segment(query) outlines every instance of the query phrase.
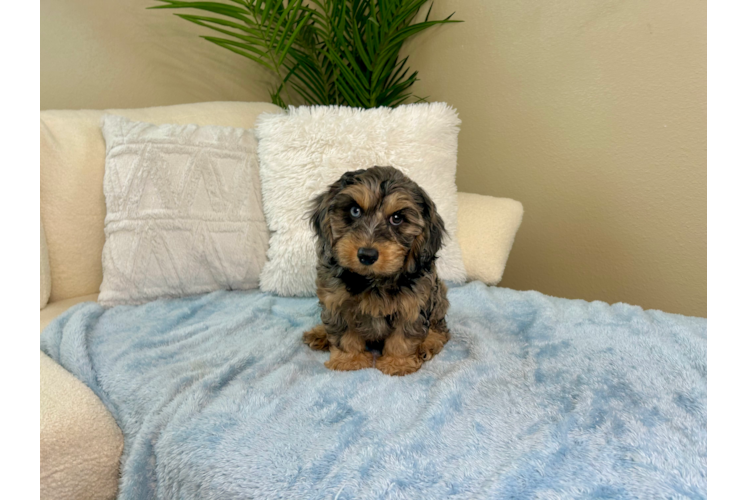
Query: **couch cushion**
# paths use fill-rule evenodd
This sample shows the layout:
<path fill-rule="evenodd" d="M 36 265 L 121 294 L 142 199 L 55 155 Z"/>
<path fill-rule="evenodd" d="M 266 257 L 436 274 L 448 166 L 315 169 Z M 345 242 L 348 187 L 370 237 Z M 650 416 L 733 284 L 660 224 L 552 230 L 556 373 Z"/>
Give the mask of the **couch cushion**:
<path fill-rule="evenodd" d="M 467 275 L 470 281 L 478 280 L 490 285 L 496 285 L 501 281 L 508 257 L 523 216 L 523 207 L 520 202 L 507 198 L 502 198 L 459 192 L 458 197 L 459 209 L 457 238 L 461 248 Z"/>
<path fill-rule="evenodd" d="M 45 307 L 48 302 L 51 291 L 51 278 L 48 253 L 47 243 L 43 225 L 40 221 L 40 309 Z"/>
<path fill-rule="evenodd" d="M 47 239 L 52 287 L 50 298 L 51 302 L 98 292 L 102 279 L 101 255 L 104 242 L 104 220 L 106 212 L 103 190 L 105 147 L 99 124 L 102 116 L 107 112 L 124 116 L 136 120 L 159 124 L 178 124 L 217 125 L 252 129 L 257 116 L 264 112 L 278 112 L 280 108 L 268 103 L 215 102 L 137 109 L 113 110 L 41 111 L 40 130 L 41 138 L 40 180 L 41 188 L 41 214 Z"/>

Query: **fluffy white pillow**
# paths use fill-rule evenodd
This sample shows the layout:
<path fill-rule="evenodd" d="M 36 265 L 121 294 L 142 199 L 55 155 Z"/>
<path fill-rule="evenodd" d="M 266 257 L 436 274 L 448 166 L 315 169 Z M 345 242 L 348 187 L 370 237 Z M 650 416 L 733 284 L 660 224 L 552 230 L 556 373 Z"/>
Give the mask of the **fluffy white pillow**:
<path fill-rule="evenodd" d="M 135 304 L 161 297 L 174 297 L 202 293 L 222 289 L 248 289 L 257 287 L 267 248 L 268 234 L 262 208 L 254 131 L 245 129 L 213 126 L 181 125 L 156 125 L 132 121 L 121 116 L 105 115 L 102 119 L 102 130 L 106 143 L 104 189 L 107 211 L 105 222 L 105 243 L 102 256 L 103 278 L 98 301 L 104 305 Z"/>
<path fill-rule="evenodd" d="M 448 234 L 437 261 L 437 271 L 442 279 L 456 283 L 465 283 L 466 273 L 457 239 L 457 191 L 455 181 L 458 132 L 460 121 L 455 110 L 444 103 L 423 103 L 390 108 L 362 109 L 334 106 L 292 107 L 285 113 L 259 115 L 256 125 L 264 210 L 271 234 L 266 264 L 260 275 L 260 288 L 264 291 L 285 295 L 307 296 L 315 294 L 316 262 L 313 233 L 305 216 L 311 199 L 335 181 L 345 172 L 378 165 L 398 168 L 423 188 L 431 197 L 444 221 Z"/>

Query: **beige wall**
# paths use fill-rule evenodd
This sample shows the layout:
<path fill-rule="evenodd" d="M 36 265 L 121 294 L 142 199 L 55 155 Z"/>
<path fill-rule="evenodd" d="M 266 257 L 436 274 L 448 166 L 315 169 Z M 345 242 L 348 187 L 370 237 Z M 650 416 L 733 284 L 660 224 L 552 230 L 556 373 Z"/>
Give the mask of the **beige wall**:
<path fill-rule="evenodd" d="M 417 93 L 454 104 L 462 119 L 457 186 L 464 191 L 516 198 L 524 203 L 526 215 L 507 266 L 503 286 L 536 290 L 557 296 L 625 302 L 686 314 L 706 316 L 706 3 L 693 0 L 568 0 L 561 2 L 522 0 L 436 0 L 433 13 L 443 15 L 455 11 L 464 24 L 441 27 L 424 34 L 409 47 L 412 65 L 421 71 Z M 267 100 L 268 74 L 240 58 L 196 37 L 202 30 L 163 11 L 146 11 L 149 0 L 41 0 L 41 109 L 138 107 L 215 100 Z"/>
<path fill-rule="evenodd" d="M 269 101 L 268 87 L 272 77 L 264 68 L 197 37 L 211 32 L 176 17 L 168 10 L 146 10 L 148 6 L 160 5 L 154 0 L 41 0 L 41 109 L 96 109 L 142 107 L 206 101 Z"/>
<path fill-rule="evenodd" d="M 416 94 L 454 104 L 463 122 L 459 143 L 457 184 L 460 190 L 514 198 L 524 203 L 525 216 L 507 265 L 502 285 L 518 289 L 534 289 L 556 296 L 626 302 L 677 313 L 706 316 L 707 239 L 706 150 L 706 2 L 691 0 L 567 0 L 563 2 L 522 0 L 436 0 L 432 14 L 443 17 L 452 12 L 466 23 L 441 27 L 412 42 L 410 63 L 421 72 Z"/>

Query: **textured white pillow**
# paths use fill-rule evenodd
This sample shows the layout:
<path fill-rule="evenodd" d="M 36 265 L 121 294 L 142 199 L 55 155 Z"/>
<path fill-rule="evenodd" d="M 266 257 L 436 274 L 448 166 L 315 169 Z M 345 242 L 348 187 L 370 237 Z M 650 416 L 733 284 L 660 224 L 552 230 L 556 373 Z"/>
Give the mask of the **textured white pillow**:
<path fill-rule="evenodd" d="M 458 132 L 460 121 L 455 110 L 444 103 L 409 104 L 395 108 L 360 109 L 334 106 L 292 107 L 285 113 L 259 115 L 256 125 L 264 210 L 271 234 L 267 262 L 260 275 L 260 289 L 283 295 L 309 296 L 315 293 L 316 261 L 313 234 L 306 216 L 311 198 L 324 190 L 345 172 L 378 165 L 398 168 L 423 188 L 431 197 L 444 221 L 448 234 L 437 261 L 437 271 L 442 279 L 456 283 L 465 283 L 466 273 L 457 239 L 457 191 L 455 181 Z"/>
<path fill-rule="evenodd" d="M 254 131 L 244 129 L 213 126 L 181 125 L 156 125 L 132 121 L 121 116 L 105 115 L 102 119 L 102 130 L 106 143 L 104 186 L 107 210 L 105 222 L 105 243 L 102 256 L 103 278 L 98 301 L 104 305 L 135 304 L 161 297 L 174 297 L 202 293 L 222 289 L 248 289 L 257 287 L 267 248 L 268 234 L 262 208 Z"/>

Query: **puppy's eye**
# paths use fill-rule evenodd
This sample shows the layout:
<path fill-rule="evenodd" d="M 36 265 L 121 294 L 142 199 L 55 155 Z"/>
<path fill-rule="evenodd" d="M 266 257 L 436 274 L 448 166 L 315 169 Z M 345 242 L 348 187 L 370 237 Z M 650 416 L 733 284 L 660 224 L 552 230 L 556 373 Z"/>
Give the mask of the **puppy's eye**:
<path fill-rule="evenodd" d="M 353 206 L 350 210 L 351 217 L 358 218 L 360 217 L 362 213 L 361 208 L 357 206 Z"/>
<path fill-rule="evenodd" d="M 401 224 L 402 223 L 404 219 L 402 215 L 400 214 L 394 214 L 390 216 L 389 221 L 392 225 L 396 226 Z"/>

